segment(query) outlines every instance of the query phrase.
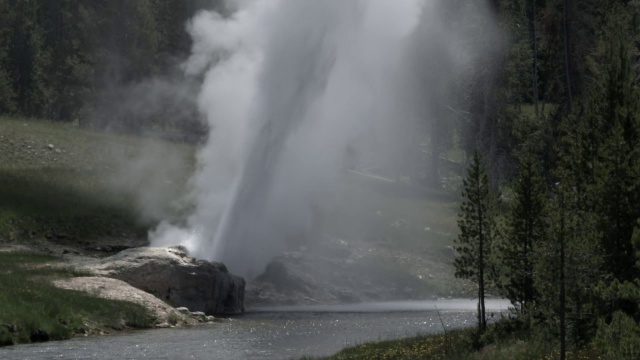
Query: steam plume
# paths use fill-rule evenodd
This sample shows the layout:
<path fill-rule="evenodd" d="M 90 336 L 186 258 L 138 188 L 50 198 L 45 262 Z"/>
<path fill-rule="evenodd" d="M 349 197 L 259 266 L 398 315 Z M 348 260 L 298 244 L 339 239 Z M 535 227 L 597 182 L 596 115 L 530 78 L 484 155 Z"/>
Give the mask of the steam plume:
<path fill-rule="evenodd" d="M 208 141 L 198 156 L 198 170 L 193 180 L 195 209 L 183 228 L 163 223 L 150 235 L 154 244 L 174 244 L 178 238 L 197 257 L 224 261 L 231 270 L 242 275 L 255 274 L 274 256 L 298 241 L 318 241 L 323 230 L 323 216 L 334 211 L 346 190 L 346 169 L 355 158 L 359 164 L 382 164 L 392 168 L 405 161 L 408 147 L 425 135 L 427 118 L 435 115 L 429 108 L 449 79 L 468 65 L 472 58 L 460 45 L 459 33 L 444 31 L 440 1 L 402 0 L 272 0 L 236 2 L 237 11 L 229 18 L 203 11 L 194 18 L 189 27 L 194 43 L 192 56 L 183 67 L 187 74 L 204 78 L 198 101 L 200 111 L 206 115 L 211 129 Z"/>

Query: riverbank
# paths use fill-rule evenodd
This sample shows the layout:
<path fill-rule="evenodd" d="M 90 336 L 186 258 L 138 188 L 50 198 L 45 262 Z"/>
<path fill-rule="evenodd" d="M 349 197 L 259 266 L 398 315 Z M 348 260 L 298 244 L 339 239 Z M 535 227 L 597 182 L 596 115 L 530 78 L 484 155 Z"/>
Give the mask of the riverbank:
<path fill-rule="evenodd" d="M 328 311 L 290 312 L 286 311 L 264 312 L 249 309 L 246 313 L 224 319 L 214 324 L 206 324 L 201 326 L 126 332 L 108 336 L 75 338 L 69 341 L 21 345 L 0 349 L 0 358 L 39 360 L 57 359 L 64 360 L 82 359 L 93 360 L 130 359 L 177 359 L 188 358 L 198 360 L 220 359 L 229 360 L 253 360 L 298 359 L 304 356 L 316 357 L 329 356 L 348 346 L 383 339 L 395 339 L 427 333 L 434 334 L 443 331 L 438 314 L 434 311 L 337 312 Z M 456 310 L 441 311 L 440 314 L 448 328 L 468 327 L 474 320 L 473 308 L 464 307 Z M 445 305 L 448 301 L 438 301 L 438 308 Z"/>
<path fill-rule="evenodd" d="M 0 346 L 68 339 L 77 336 L 100 335 L 131 329 L 172 328 L 213 322 L 218 320 L 212 315 L 243 312 L 244 280 L 227 273 L 223 265 L 189 258 L 181 248 L 136 248 L 123 251 L 116 255 L 102 259 L 76 254 L 68 253 L 60 257 L 30 251 L 25 247 L 0 247 L 0 304 Z"/>
<path fill-rule="evenodd" d="M 525 331 L 518 328 L 517 320 L 506 318 L 488 326 L 488 330 L 482 337 L 478 337 L 475 328 L 452 330 L 445 333 L 427 335 L 395 340 L 378 341 L 362 344 L 344 349 L 334 355 L 322 358 L 322 360 L 379 360 L 402 359 L 463 360 L 514 360 L 555 359 L 559 358 L 559 343 L 548 336 L 531 330 Z M 576 359 L 593 360 L 606 358 L 591 344 L 572 348 L 567 353 L 567 359 Z"/>

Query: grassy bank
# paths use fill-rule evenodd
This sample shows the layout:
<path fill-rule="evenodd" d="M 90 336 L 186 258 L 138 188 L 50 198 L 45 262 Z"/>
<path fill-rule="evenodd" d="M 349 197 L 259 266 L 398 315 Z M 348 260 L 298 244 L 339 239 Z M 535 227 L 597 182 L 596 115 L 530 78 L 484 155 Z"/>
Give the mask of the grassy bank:
<path fill-rule="evenodd" d="M 13 344 L 66 339 L 76 335 L 82 335 L 129 328 L 146 328 L 151 326 L 154 320 L 148 310 L 138 305 L 128 302 L 100 299 L 83 292 L 59 289 L 51 285 L 51 280 L 81 275 L 64 269 L 55 257 L 28 253 L 0 252 L 0 316 L 0 346 Z"/>
<path fill-rule="evenodd" d="M 373 360 L 412 359 L 457 360 L 467 359 L 474 360 L 532 360 L 536 359 L 549 360 L 559 358 L 559 344 L 543 334 L 529 331 L 518 331 L 513 329 L 513 324 L 506 319 L 498 323 L 490 325 L 486 333 L 482 338 L 478 338 L 475 329 L 467 329 L 450 331 L 446 334 L 437 334 L 397 340 L 382 341 L 367 343 L 344 349 L 335 355 L 324 358 L 326 360 L 369 359 Z M 605 359 L 597 351 L 590 346 L 570 349 L 567 354 L 567 359 Z"/>

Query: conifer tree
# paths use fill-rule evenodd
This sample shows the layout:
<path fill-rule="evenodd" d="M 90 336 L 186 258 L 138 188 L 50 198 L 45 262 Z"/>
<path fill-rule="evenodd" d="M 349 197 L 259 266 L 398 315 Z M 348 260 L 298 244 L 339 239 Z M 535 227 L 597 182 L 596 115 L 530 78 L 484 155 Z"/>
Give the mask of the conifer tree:
<path fill-rule="evenodd" d="M 545 319 L 549 329 L 558 335 L 561 347 L 560 358 L 565 358 L 568 344 L 579 344 L 589 339 L 589 330 L 595 326 L 595 279 L 600 279 L 601 273 L 602 253 L 599 246 L 600 235 L 597 230 L 597 219 L 588 201 L 588 192 L 581 177 L 585 177 L 581 172 L 585 167 L 575 165 L 584 161 L 580 129 L 565 126 L 576 122 L 572 115 L 563 120 L 565 132 L 558 150 L 558 163 L 554 173 L 556 181 L 551 192 L 545 224 L 547 228 L 547 234 L 536 249 L 534 268 L 534 279 L 539 295 L 536 300 L 537 317 Z"/>
<path fill-rule="evenodd" d="M 485 291 L 490 278 L 492 265 L 491 260 L 492 249 L 495 232 L 495 217 L 497 198 L 492 192 L 486 170 L 480 156 L 476 150 L 473 155 L 471 164 L 466 178 L 463 182 L 464 189 L 462 194 L 463 200 L 458 222 L 460 233 L 456 241 L 456 250 L 461 254 L 455 261 L 455 276 L 460 278 L 471 279 L 476 282 L 478 289 L 478 329 L 481 334 L 486 328 L 485 297 Z"/>
<path fill-rule="evenodd" d="M 639 75 L 632 61 L 631 49 L 622 29 L 615 26 L 609 32 L 604 58 L 604 75 L 600 81 L 601 96 L 594 96 L 595 111 L 602 120 L 599 137 L 599 142 L 593 166 L 594 183 L 589 194 L 598 216 L 599 227 L 602 232 L 601 244 L 605 252 L 605 270 L 615 278 L 621 281 L 630 281 L 639 275 L 633 266 L 636 257 L 632 249 L 632 236 L 636 221 L 640 216 L 640 152 L 640 92 L 636 83 Z"/>
<path fill-rule="evenodd" d="M 545 226 L 544 222 L 546 195 L 544 182 L 538 171 L 539 164 L 532 153 L 528 152 L 521 156 L 518 177 L 513 183 L 514 199 L 508 215 L 504 238 L 500 245 L 500 256 L 502 260 L 503 279 L 499 285 L 504 294 L 514 305 L 521 315 L 527 315 L 532 308 L 536 295 L 536 288 L 534 284 L 533 269 L 535 258 L 535 249 L 545 237 Z"/>

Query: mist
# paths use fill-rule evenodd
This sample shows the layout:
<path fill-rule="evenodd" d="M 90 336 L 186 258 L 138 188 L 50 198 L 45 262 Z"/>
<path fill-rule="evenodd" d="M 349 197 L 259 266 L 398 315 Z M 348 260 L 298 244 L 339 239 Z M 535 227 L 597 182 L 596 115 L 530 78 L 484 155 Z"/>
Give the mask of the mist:
<path fill-rule="evenodd" d="M 332 231 L 332 222 L 326 220 L 342 206 L 352 187 L 347 186 L 349 175 L 368 165 L 383 169 L 384 179 L 397 180 L 409 173 L 415 161 L 411 150 L 429 138 L 430 122 L 434 116 L 448 116 L 440 110 L 449 102 L 453 82 L 472 66 L 484 49 L 468 45 L 465 29 L 454 31 L 453 23 L 464 21 L 467 10 L 482 14 L 484 2 L 459 2 L 457 7 L 444 1 L 328 0 L 280 0 L 276 1 L 236 1 L 233 7 L 238 9 L 227 17 L 206 10 L 197 14 L 187 26 L 194 43 L 191 56 L 182 66 L 186 75 L 203 79 L 197 99 L 198 109 L 208 122 L 209 136 L 197 155 L 197 167 L 188 197 L 195 206 L 183 225 L 165 221 L 150 233 L 152 245 L 184 245 L 195 257 L 224 262 L 232 272 L 247 276 L 259 274 L 274 256 L 323 241 Z M 488 18 L 485 37 L 496 31 Z M 357 230 L 367 224 L 353 224 Z"/>

